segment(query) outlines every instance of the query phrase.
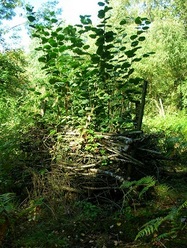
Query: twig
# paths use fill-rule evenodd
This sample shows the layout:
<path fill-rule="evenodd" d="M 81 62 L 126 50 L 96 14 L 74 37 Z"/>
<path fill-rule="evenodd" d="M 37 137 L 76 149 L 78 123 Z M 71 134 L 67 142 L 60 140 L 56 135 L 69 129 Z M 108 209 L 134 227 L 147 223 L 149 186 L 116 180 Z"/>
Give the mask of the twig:
<path fill-rule="evenodd" d="M 113 173 L 109 171 L 105 171 L 98 169 L 91 169 L 88 171 L 92 172 L 102 174 L 108 175 L 115 178 L 116 179 L 121 182 L 124 182 L 125 180 L 123 177 L 116 175 Z"/>

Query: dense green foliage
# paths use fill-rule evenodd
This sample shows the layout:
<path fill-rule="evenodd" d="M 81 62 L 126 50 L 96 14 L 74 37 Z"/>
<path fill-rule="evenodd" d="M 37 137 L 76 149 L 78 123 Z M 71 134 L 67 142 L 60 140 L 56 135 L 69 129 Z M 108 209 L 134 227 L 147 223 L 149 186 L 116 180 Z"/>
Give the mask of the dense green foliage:
<path fill-rule="evenodd" d="M 85 123 L 89 121 L 92 126 L 95 130 L 100 130 L 111 131 L 128 128 L 128 121 L 131 127 L 137 116 L 133 117 L 136 110 L 134 105 L 140 102 L 144 78 L 137 77 L 133 77 L 134 65 L 144 57 L 150 56 L 148 53 L 137 56 L 136 52 L 141 48 L 140 43 L 145 40 L 144 33 L 147 30 L 150 23 L 147 19 L 138 17 L 135 19 L 134 34 L 130 34 L 126 33 L 126 29 L 127 21 L 122 19 L 115 29 L 108 23 L 111 8 L 103 3 L 99 3 L 103 7 L 98 13 L 100 23 L 96 26 L 92 25 L 92 22 L 89 16 L 81 16 L 81 25 L 74 26 L 60 27 L 57 19 L 54 18 L 54 13 L 51 13 L 51 18 L 48 17 L 48 23 L 43 25 L 38 23 L 31 8 L 26 8 L 30 12 L 28 17 L 34 30 L 32 36 L 40 39 L 40 46 L 35 50 L 44 52 L 38 60 L 44 64 L 43 70 L 50 76 L 49 80 L 51 93 L 45 97 L 46 103 L 50 107 L 53 103 L 53 110 L 58 116 L 62 116 L 63 122 L 65 117 L 73 123 Z M 94 47 L 90 48 L 90 38 L 94 39 Z M 55 98 L 55 106 L 53 102 Z"/>
<path fill-rule="evenodd" d="M 30 5 L 24 6 L 27 12 L 28 28 L 32 43 L 29 53 L 19 50 L 8 50 L 0 53 L 0 166 L 0 247 L 99 247 L 186 247 L 186 211 L 187 203 L 186 184 L 187 136 L 186 117 L 187 97 L 186 6 L 182 0 L 160 1 L 123 0 L 99 2 L 98 22 L 94 25 L 90 16 L 80 16 L 80 25 L 65 25 L 60 18 L 61 11 L 56 9 L 57 1 L 48 3 L 36 13 Z M 11 18 L 20 1 L 0 1 L 1 20 Z M 145 96 L 146 103 L 144 112 Z"/>
<path fill-rule="evenodd" d="M 0 20 L 7 19 L 11 19 L 14 15 L 15 17 L 15 7 L 16 7 L 22 4 L 22 1 L 18 0 L 1 0 L 0 3 Z"/>

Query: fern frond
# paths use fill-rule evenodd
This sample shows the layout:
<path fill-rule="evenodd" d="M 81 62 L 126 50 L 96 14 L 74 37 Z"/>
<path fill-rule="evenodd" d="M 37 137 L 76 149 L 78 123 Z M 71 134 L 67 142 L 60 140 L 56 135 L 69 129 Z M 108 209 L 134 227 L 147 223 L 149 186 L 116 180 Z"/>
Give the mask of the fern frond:
<path fill-rule="evenodd" d="M 162 240 L 168 238 L 176 238 L 176 231 L 172 230 L 172 231 L 164 233 L 163 233 L 159 235 L 155 238 L 155 241 Z"/>
<path fill-rule="evenodd" d="M 1 194 L 0 197 L 0 205 L 4 205 L 12 201 L 13 199 L 14 201 L 15 195 L 14 193 L 3 193 L 5 194 Z"/>
<path fill-rule="evenodd" d="M 144 229 L 140 230 L 135 239 L 136 240 L 140 238 L 142 238 L 146 236 L 148 236 L 152 234 L 157 231 L 158 231 L 158 227 L 161 225 L 164 220 L 164 218 L 160 217 L 157 218 L 152 220 L 148 222 L 144 225 L 143 226 L 142 228 Z"/>
<path fill-rule="evenodd" d="M 145 177 L 143 181 L 142 182 L 142 183 L 144 187 L 139 194 L 139 198 L 141 198 L 143 194 L 145 194 L 150 188 L 155 186 L 156 182 L 154 178 L 150 176 L 146 177 Z"/>
<path fill-rule="evenodd" d="M 178 211 L 180 211 L 184 208 L 187 208 L 187 199 L 178 209 Z"/>
<path fill-rule="evenodd" d="M 137 181 L 137 185 L 148 185 L 154 182 L 155 184 L 156 182 L 154 178 L 155 177 L 149 176 L 145 176 L 147 177 L 144 177 Z"/>
<path fill-rule="evenodd" d="M 134 185 L 136 182 L 137 181 L 124 181 L 122 185 L 121 186 L 122 189 L 126 189 L 125 188 L 127 189 Z"/>

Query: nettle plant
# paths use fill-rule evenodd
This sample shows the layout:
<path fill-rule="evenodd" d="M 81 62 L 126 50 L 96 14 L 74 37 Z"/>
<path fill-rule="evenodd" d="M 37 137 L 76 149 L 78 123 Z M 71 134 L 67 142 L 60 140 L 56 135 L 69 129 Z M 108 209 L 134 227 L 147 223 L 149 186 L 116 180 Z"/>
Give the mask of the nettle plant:
<path fill-rule="evenodd" d="M 64 26 L 55 17 L 52 11 L 48 16 L 46 25 L 37 24 L 37 20 L 31 8 L 27 8 L 30 25 L 33 29 L 32 36 L 38 38 L 40 42 L 40 46 L 35 49 L 43 53 L 39 60 L 44 64 L 43 68 L 49 76 L 49 89 L 45 99 L 49 109 L 53 107 L 53 112 L 56 111 L 59 115 L 75 125 L 85 125 L 94 130 L 111 131 L 122 130 L 136 127 L 140 104 L 142 97 L 142 91 L 144 80 L 133 75 L 134 70 L 133 65 L 138 62 L 144 57 L 148 57 L 151 53 L 143 54 L 140 57 L 137 53 L 141 48 L 140 43 L 145 40 L 144 32 L 149 28 L 150 21 L 146 18 L 136 17 L 134 25 L 134 34 L 127 34 L 126 29 L 128 24 L 127 20 L 121 20 L 115 28 L 110 23 L 110 19 L 112 12 L 109 1 L 105 0 L 104 2 L 99 2 L 100 9 L 98 13 L 99 24 L 93 25 L 89 15 L 80 16 L 81 24 L 73 26 L 72 25 Z"/>

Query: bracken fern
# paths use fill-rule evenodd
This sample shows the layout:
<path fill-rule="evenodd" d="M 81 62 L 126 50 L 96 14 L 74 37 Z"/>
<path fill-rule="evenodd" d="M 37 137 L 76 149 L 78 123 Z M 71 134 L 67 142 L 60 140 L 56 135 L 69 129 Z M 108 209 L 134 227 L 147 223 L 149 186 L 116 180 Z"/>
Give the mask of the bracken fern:
<path fill-rule="evenodd" d="M 178 207 L 173 207 L 165 217 L 159 217 L 151 220 L 142 226 L 142 228 L 136 236 L 135 240 L 142 238 L 146 236 L 150 236 L 159 231 L 160 226 L 165 222 L 166 223 L 170 223 L 170 230 L 160 234 L 153 239 L 156 240 L 160 240 L 165 239 L 169 237 L 172 238 L 176 238 L 178 234 L 178 232 L 186 228 L 186 223 L 182 223 L 181 219 L 182 217 L 182 210 L 185 208 L 187 208 L 187 199 L 184 203 L 177 208 Z"/>

